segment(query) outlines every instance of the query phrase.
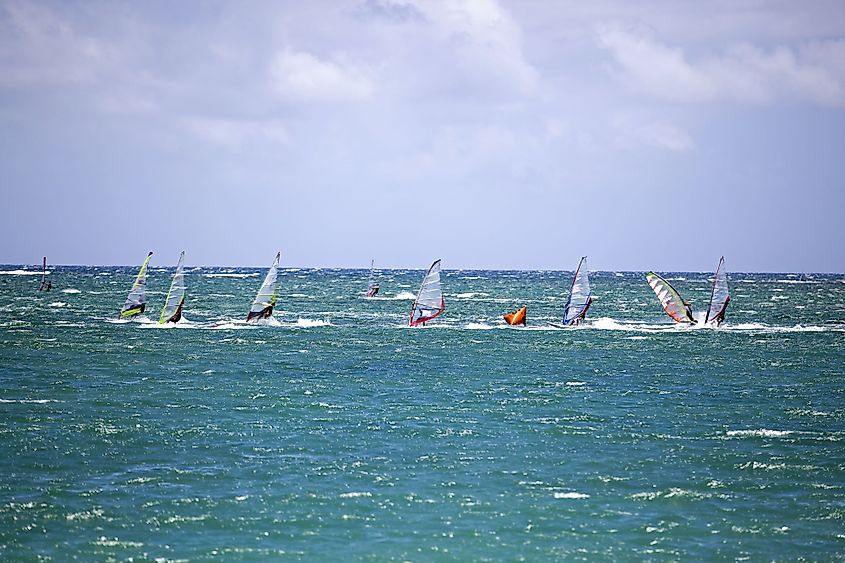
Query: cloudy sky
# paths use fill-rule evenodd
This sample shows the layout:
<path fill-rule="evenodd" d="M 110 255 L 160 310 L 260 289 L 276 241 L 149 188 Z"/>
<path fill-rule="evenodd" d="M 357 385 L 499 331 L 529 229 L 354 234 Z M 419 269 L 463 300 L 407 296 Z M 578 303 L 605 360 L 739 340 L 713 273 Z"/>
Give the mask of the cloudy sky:
<path fill-rule="evenodd" d="M 835 1 L 676 1 L 422 0 L 111 2 L 0 0 L 0 263 L 36 263 L 45 253 L 53 263 L 136 264 L 152 248 L 156 265 L 173 264 L 184 248 L 188 264 L 266 265 L 280 249 L 286 266 L 367 267 L 372 257 L 378 266 L 423 268 L 442 257 L 444 268 L 574 269 L 580 255 L 589 254 L 591 269 L 711 270 L 722 253 L 732 271 L 845 271 L 843 236 L 845 150 L 845 2 Z"/>

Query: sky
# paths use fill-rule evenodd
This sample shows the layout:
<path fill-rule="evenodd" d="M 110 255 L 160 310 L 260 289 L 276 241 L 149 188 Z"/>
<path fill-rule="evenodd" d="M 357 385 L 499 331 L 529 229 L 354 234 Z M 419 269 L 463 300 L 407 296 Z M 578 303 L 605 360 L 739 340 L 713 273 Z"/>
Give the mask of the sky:
<path fill-rule="evenodd" d="M 153 266 L 173 265 L 184 248 L 188 265 L 267 265 L 281 249 L 283 267 L 346 267 L 425 268 L 440 257 L 444 268 L 535 269 L 572 270 L 584 254 L 593 270 L 710 271 L 724 254 L 728 271 L 845 272 L 842 216 L 845 211 L 845 2 L 831 1 L 520 0 L 108 1 L 0 0 L 0 264 L 36 264 L 46 254 L 51 264 L 137 264 L 153 249 Z"/>

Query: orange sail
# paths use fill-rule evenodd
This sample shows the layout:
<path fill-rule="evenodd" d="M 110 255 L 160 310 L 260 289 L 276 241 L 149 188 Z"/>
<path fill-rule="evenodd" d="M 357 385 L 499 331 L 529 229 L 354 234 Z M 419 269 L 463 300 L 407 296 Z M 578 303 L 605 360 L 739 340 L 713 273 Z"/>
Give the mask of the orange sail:
<path fill-rule="evenodd" d="M 504 315 L 505 321 L 510 325 L 526 325 L 526 317 L 527 307 L 525 306 L 520 309 L 512 313 Z"/>

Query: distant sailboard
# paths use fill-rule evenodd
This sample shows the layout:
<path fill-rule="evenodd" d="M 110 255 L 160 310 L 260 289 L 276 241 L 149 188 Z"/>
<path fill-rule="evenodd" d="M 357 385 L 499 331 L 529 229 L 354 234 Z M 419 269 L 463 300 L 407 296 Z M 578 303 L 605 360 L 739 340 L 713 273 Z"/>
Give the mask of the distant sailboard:
<path fill-rule="evenodd" d="M 371 266 L 369 274 L 367 294 L 365 295 L 368 297 L 375 297 L 378 293 L 380 288 L 378 281 L 375 281 L 373 277 L 373 269 L 374 261 L 375 260 L 371 261 Z"/>
<path fill-rule="evenodd" d="M 181 320 L 186 291 L 183 270 L 183 261 L 185 252 L 182 251 L 179 258 L 166 300 L 159 319 L 159 324 L 163 324 L 169 322 L 175 323 Z"/>
<path fill-rule="evenodd" d="M 526 326 L 527 322 L 526 315 L 527 317 L 527 306 L 523 306 L 523 307 L 512 313 L 507 314 L 503 316 L 504 320 L 510 325 L 514 326 L 522 324 L 520 325 Z"/>
<path fill-rule="evenodd" d="M 591 291 L 588 273 L 586 267 L 586 255 L 580 261 L 573 278 L 569 296 L 564 310 L 563 321 L 563 325 L 567 326 L 576 325 L 583 321 L 592 302 Z"/>
<path fill-rule="evenodd" d="M 411 310 L 409 325 L 413 327 L 418 326 L 442 314 L 445 310 L 445 303 L 442 292 L 440 278 L 440 270 L 441 260 L 437 259 L 431 266 L 423 280 L 418 293 Z"/>
<path fill-rule="evenodd" d="M 645 276 L 649 284 L 654 291 L 665 311 L 675 322 L 695 324 L 696 322 L 689 306 L 671 284 L 658 275 L 653 272 L 648 272 Z"/>
<path fill-rule="evenodd" d="M 257 320 L 265 318 L 269 318 L 272 314 L 276 302 L 277 280 L 277 272 L 280 259 L 280 251 L 276 256 L 274 261 L 267 273 L 265 278 L 253 302 L 247 317 L 247 321 Z"/>
<path fill-rule="evenodd" d="M 145 291 L 146 287 L 146 276 L 147 268 L 153 252 L 150 250 L 138 273 L 120 314 L 120 318 L 130 318 L 141 314 L 145 311 L 146 305 Z"/>
<path fill-rule="evenodd" d="M 724 321 L 725 313 L 728 305 L 731 299 L 729 291 L 727 275 L 724 269 L 724 257 L 722 256 L 717 266 L 711 292 L 711 298 L 705 318 L 705 323 L 711 323 L 718 327 Z"/>
<path fill-rule="evenodd" d="M 52 282 L 47 281 L 46 277 L 47 273 L 46 266 L 46 255 L 43 258 L 43 263 L 42 276 L 39 291 L 50 291 L 52 288 Z"/>

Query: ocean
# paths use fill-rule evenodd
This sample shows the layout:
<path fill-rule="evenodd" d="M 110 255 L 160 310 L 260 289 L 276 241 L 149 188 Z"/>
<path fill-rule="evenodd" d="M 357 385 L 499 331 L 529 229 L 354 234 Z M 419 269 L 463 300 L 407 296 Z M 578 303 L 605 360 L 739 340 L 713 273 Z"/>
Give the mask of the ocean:
<path fill-rule="evenodd" d="M 446 312 L 422 329 L 405 326 L 423 270 L 377 270 L 382 293 L 366 300 L 367 270 L 281 269 L 274 321 L 259 327 L 242 323 L 267 268 L 186 268 L 187 299 L 182 324 L 115 320 L 138 267 L 60 267 L 51 269 L 52 292 L 38 293 L 39 275 L 14 264 L 0 270 L 0 558 L 72 560 L 475 560 L 845 560 L 845 276 L 729 273 L 732 299 L 722 328 L 679 327 L 666 316 L 641 272 L 591 272 L 594 301 L 584 326 L 558 329 L 573 272 L 443 270 Z M 710 298 L 710 273 L 662 273 L 701 314 Z M 152 267 L 147 284 L 148 318 L 156 320 L 173 270 Z M 528 305 L 528 327 L 508 327 L 501 315 Z"/>

